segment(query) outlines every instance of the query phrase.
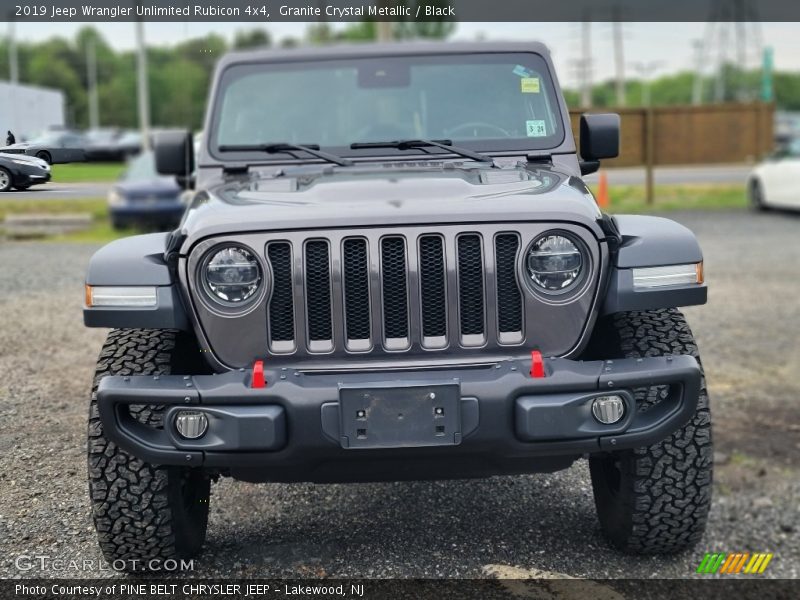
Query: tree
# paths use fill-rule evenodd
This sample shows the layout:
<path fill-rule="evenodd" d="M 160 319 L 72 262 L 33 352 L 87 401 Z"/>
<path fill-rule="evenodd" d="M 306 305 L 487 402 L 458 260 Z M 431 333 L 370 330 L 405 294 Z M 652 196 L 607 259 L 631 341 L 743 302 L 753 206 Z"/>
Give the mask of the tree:
<path fill-rule="evenodd" d="M 237 50 L 271 46 L 272 42 L 270 34 L 265 29 L 252 29 L 247 31 L 237 31 L 234 38 L 233 47 Z"/>

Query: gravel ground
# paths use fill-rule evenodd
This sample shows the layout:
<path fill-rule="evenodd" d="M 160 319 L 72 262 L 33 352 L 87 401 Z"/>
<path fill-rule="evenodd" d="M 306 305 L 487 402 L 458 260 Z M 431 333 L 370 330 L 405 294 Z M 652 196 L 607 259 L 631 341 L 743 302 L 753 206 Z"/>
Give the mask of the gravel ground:
<path fill-rule="evenodd" d="M 512 578 L 554 574 L 598 578 L 691 576 L 705 551 L 768 551 L 776 553 L 766 576 L 798 578 L 800 543 L 798 532 L 800 397 L 800 325 L 800 217 L 785 214 L 714 213 L 673 215 L 697 233 L 706 252 L 706 272 L 711 291 L 709 305 L 686 310 L 698 338 L 708 377 L 714 415 L 717 461 L 714 503 L 706 538 L 695 550 L 676 557 L 635 558 L 614 553 L 603 541 L 595 515 L 586 461 L 558 474 L 465 481 L 343 485 L 256 485 L 224 480 L 214 486 L 207 550 L 194 562 L 196 576 L 463 577 L 489 575 Z M 18 570 L 13 564 L 19 555 L 40 555 L 69 560 L 100 560 L 91 521 L 85 474 L 85 424 L 92 371 L 105 331 L 84 329 L 80 312 L 85 265 L 95 246 L 44 243 L 0 243 L 0 563 L 0 576 L 111 576 L 109 571 Z"/>

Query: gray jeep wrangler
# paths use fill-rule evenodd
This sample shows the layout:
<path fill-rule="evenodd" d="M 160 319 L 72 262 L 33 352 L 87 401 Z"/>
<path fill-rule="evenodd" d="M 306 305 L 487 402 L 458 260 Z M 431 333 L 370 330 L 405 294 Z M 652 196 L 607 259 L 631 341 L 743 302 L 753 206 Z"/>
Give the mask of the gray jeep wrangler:
<path fill-rule="evenodd" d="M 547 48 L 537 43 L 468 44 L 328 47 L 232 54 L 220 61 L 210 95 L 203 140 L 196 158 L 189 134 L 163 133 L 155 146 L 159 171 L 185 181 L 194 173 L 196 193 L 177 231 L 136 236 L 111 243 L 94 254 L 87 271 L 85 325 L 112 329 L 99 358 L 90 407 L 88 455 L 91 501 L 100 544 L 107 560 L 145 565 L 152 560 L 193 556 L 206 536 L 211 482 L 221 476 L 261 482 L 341 482 L 471 477 L 556 471 L 587 457 L 600 525 L 613 546 L 631 553 L 671 553 L 693 546 L 703 534 L 710 502 L 712 454 L 708 397 L 693 335 L 677 307 L 705 303 L 701 250 L 691 231 L 663 217 L 604 215 L 581 178 L 619 150 L 619 118 L 605 113 L 581 117 L 579 152 Z"/>

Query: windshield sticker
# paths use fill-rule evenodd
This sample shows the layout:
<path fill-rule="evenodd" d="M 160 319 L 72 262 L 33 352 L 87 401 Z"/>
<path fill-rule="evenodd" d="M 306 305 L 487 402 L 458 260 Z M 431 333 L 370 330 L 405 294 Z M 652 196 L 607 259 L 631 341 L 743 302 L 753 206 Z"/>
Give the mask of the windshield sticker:
<path fill-rule="evenodd" d="M 521 85 L 521 93 L 540 93 L 540 82 L 539 78 L 535 77 L 528 77 L 520 79 Z"/>
<path fill-rule="evenodd" d="M 531 73 L 524 66 L 520 65 L 516 65 L 513 70 L 513 73 L 519 76 L 519 77 L 526 78 L 531 76 Z"/>
<path fill-rule="evenodd" d="M 528 137 L 546 137 L 547 135 L 546 128 L 544 120 L 526 120 L 526 132 Z"/>

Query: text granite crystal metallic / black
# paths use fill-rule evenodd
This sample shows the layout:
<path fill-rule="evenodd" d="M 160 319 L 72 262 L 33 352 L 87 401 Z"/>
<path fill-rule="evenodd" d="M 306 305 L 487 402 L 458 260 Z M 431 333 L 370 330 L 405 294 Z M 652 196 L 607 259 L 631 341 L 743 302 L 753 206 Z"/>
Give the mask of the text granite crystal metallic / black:
<path fill-rule="evenodd" d="M 89 424 L 89 473 L 96 527 L 106 558 L 192 556 L 204 542 L 211 480 L 224 475 L 246 480 L 338 482 L 490 476 L 562 469 L 588 456 L 599 519 L 609 541 L 624 552 L 671 553 L 693 545 L 703 533 L 710 500 L 711 447 L 708 397 L 694 339 L 678 307 L 706 303 L 701 251 L 691 231 L 665 218 L 603 214 L 581 177 L 619 153 L 619 118 L 610 114 L 587 114 L 581 119 L 579 152 L 548 51 L 539 43 L 454 44 L 450 43 L 264 51 L 226 55 L 217 68 L 198 157 L 187 133 L 161 133 L 155 149 L 159 172 L 196 184 L 195 195 L 175 232 L 125 238 L 101 248 L 90 261 L 86 282 L 85 324 L 112 329 L 98 363 Z M 154 502 L 99 492 L 134 480 L 164 501 Z M 162 522 L 158 543 L 143 522 Z"/>

